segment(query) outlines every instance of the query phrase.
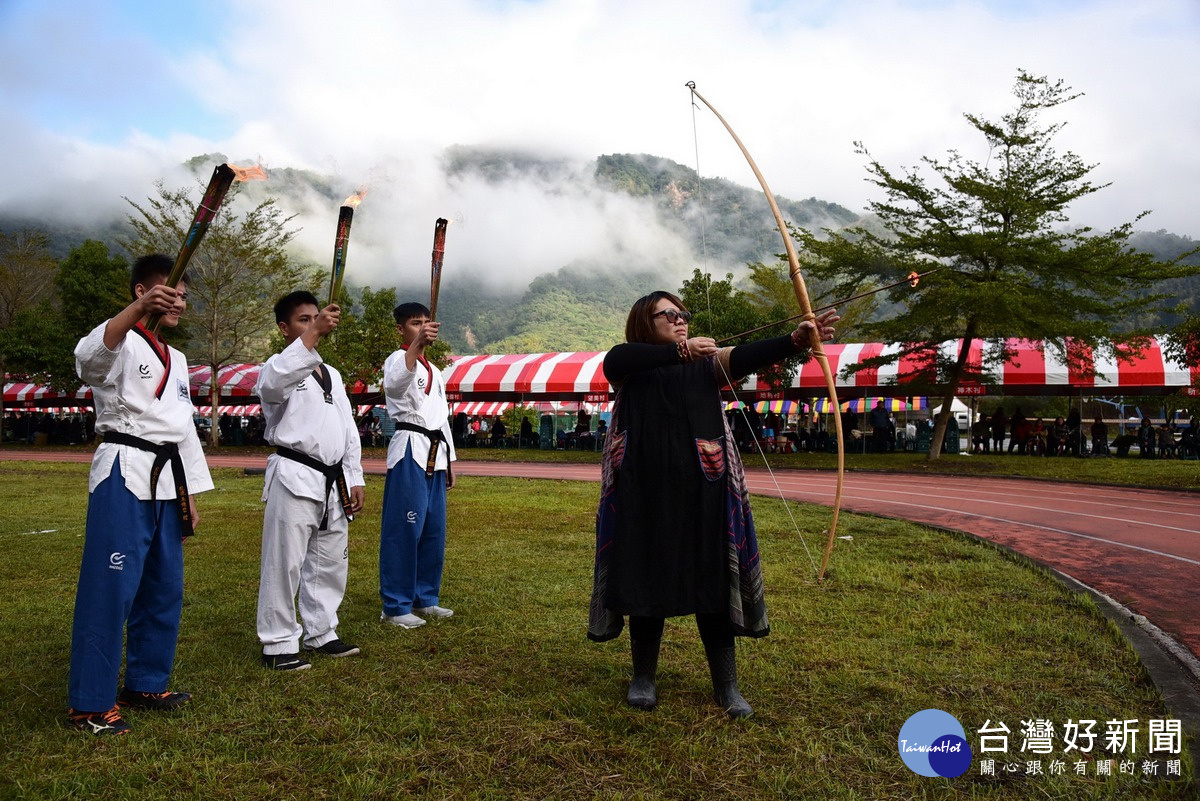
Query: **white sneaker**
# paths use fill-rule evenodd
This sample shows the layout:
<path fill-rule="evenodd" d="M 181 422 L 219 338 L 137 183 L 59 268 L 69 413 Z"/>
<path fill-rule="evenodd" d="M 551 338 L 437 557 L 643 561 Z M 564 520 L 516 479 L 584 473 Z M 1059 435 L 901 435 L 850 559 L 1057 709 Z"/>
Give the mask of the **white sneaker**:
<path fill-rule="evenodd" d="M 394 616 L 390 616 L 385 613 L 381 615 L 381 621 L 393 625 L 407 629 L 412 629 L 426 624 L 426 620 L 413 614 L 409 614 Z"/>
<path fill-rule="evenodd" d="M 454 615 L 453 610 L 445 608 L 436 605 L 434 606 L 412 609 L 415 614 L 430 618 L 448 618 Z"/>

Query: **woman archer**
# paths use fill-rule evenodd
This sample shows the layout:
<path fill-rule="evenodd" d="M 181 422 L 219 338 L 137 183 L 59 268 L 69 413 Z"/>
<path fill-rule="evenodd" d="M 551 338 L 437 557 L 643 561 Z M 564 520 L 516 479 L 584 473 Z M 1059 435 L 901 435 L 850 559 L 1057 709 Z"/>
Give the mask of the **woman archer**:
<path fill-rule="evenodd" d="M 806 353 L 814 328 L 823 340 L 831 340 L 838 317 L 834 309 L 799 325 L 791 334 L 719 350 L 711 337 L 688 337 L 690 314 L 677 296 L 658 290 L 636 301 L 626 320 L 626 342 L 611 349 L 604 360 L 605 375 L 617 391 L 603 463 L 601 499 L 597 516 L 597 545 L 588 637 L 599 642 L 618 637 L 628 615 L 634 675 L 625 700 L 634 707 L 651 709 L 657 704 L 656 671 L 665 617 L 695 615 L 710 669 L 715 699 L 731 717 L 748 717 L 753 711 L 738 690 L 734 636 L 762 637 L 769 633 L 759 557 L 741 460 L 722 411 L 720 388 L 771 364 Z"/>

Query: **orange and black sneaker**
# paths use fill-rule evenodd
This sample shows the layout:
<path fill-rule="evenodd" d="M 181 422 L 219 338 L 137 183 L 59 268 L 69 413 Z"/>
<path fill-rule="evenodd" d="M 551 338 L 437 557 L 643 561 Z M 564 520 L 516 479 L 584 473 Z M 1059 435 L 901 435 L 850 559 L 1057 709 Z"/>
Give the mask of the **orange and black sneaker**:
<path fill-rule="evenodd" d="M 106 712 L 80 712 L 70 709 L 68 713 L 68 726 L 97 736 L 104 735 L 123 735 L 129 732 L 131 727 L 120 717 L 119 707 L 115 706 Z"/>
<path fill-rule="evenodd" d="M 177 709 L 190 701 L 191 697 L 190 693 L 166 691 L 157 693 L 134 691 L 127 688 L 122 690 L 118 697 L 117 703 L 118 707 L 145 710 L 165 711 Z"/>

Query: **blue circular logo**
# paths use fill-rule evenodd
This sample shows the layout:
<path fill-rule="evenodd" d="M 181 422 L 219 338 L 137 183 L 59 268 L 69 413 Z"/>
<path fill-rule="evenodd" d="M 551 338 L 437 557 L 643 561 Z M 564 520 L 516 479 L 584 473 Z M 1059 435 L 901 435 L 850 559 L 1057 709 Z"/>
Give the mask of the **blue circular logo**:
<path fill-rule="evenodd" d="M 939 709 L 925 709 L 909 717 L 901 729 L 898 738 L 898 750 L 906 766 L 915 773 L 923 776 L 952 778 L 962 775 L 970 766 L 973 755 L 966 738 L 965 730 L 955 717 Z"/>

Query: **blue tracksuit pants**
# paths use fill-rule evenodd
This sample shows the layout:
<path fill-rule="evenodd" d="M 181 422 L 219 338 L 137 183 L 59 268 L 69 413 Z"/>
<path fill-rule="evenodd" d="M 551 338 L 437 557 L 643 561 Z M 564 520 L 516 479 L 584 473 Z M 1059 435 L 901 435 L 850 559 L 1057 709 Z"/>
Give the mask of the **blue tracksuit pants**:
<path fill-rule="evenodd" d="M 446 529 L 446 471 L 436 471 L 432 477 L 426 475 L 424 467 L 407 456 L 387 471 L 382 512 L 380 549 L 380 591 L 384 614 L 390 616 L 409 614 L 413 609 L 438 605 L 444 560 Z"/>
<path fill-rule="evenodd" d="M 108 478 L 101 482 L 89 496 L 85 538 L 73 622 L 69 687 L 69 706 L 77 711 L 105 711 L 115 706 L 123 643 L 127 631 L 125 687 L 140 692 L 165 692 L 175 656 L 183 599 L 182 528 L 175 501 L 140 501 L 126 488 L 117 459 Z"/>

